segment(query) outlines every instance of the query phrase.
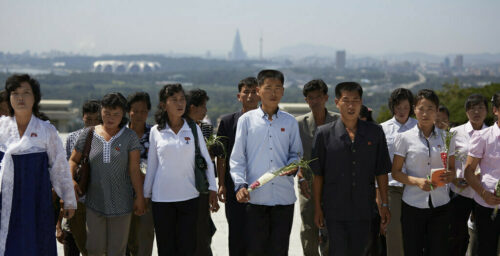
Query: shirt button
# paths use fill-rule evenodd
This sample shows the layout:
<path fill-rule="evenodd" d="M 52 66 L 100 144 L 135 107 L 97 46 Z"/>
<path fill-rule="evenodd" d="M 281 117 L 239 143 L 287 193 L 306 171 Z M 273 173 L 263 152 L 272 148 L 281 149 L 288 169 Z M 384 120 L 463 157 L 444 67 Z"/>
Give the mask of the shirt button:
<path fill-rule="evenodd" d="M 357 151 L 354 149 L 351 151 L 354 153 Z"/>
<path fill-rule="evenodd" d="M 272 150 L 272 148 L 269 149 Z"/>
<path fill-rule="evenodd" d="M 271 134 L 269 137 L 272 138 Z"/>
<path fill-rule="evenodd" d="M 356 185 L 355 181 L 354 183 L 353 181 L 352 186 L 355 187 Z"/>
<path fill-rule="evenodd" d="M 356 163 L 356 161 L 352 161 L 352 164 L 355 165 Z"/>
<path fill-rule="evenodd" d="M 356 176 L 356 172 L 355 174 L 353 171 L 352 176 Z"/>
<path fill-rule="evenodd" d="M 430 165 L 430 163 L 427 164 Z"/>
<path fill-rule="evenodd" d="M 273 160 L 270 160 L 270 162 L 273 162 Z"/>

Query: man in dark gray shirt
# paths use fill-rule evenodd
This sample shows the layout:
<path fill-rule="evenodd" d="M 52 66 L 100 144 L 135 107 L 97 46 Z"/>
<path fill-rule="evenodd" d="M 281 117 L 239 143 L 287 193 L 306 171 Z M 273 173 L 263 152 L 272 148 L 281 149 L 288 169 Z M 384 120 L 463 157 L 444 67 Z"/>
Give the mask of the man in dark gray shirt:
<path fill-rule="evenodd" d="M 386 224 L 390 219 L 387 195 L 388 178 L 387 173 L 392 169 L 384 133 L 381 127 L 358 119 L 362 101 L 362 89 L 360 85 L 354 82 L 345 82 L 337 85 L 335 89 L 335 103 L 341 114 L 340 119 L 319 127 L 314 139 L 312 158 L 319 158 L 310 165 L 315 174 L 313 185 L 315 208 L 315 223 L 320 228 L 324 227 L 325 218 L 329 235 L 329 255 L 365 255 L 371 245 L 370 236 L 372 229 L 371 222 L 376 211 L 375 198 L 375 179 L 377 181 L 382 201 L 382 206 L 380 212 L 382 223 Z"/>

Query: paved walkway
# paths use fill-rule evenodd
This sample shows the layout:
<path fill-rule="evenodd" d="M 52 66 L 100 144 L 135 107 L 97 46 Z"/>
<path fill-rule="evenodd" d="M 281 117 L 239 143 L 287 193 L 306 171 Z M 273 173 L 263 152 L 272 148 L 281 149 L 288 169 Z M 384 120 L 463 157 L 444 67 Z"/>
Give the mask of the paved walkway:
<path fill-rule="evenodd" d="M 217 231 L 213 238 L 212 245 L 212 249 L 214 256 L 224 256 L 228 255 L 228 243 L 227 239 L 228 233 L 228 227 L 227 222 L 225 216 L 224 204 L 220 203 L 221 207 L 218 212 L 212 215 L 213 220 L 217 228 Z M 299 204 L 297 199 L 294 210 L 294 217 L 292 231 L 290 238 L 289 256 L 297 256 L 302 255 L 302 248 L 300 240 L 300 232 L 301 222 L 299 210 Z M 62 246 L 58 242 L 58 255 L 64 255 Z M 158 255 L 156 247 L 156 240 L 155 242 L 153 250 L 153 255 Z"/>

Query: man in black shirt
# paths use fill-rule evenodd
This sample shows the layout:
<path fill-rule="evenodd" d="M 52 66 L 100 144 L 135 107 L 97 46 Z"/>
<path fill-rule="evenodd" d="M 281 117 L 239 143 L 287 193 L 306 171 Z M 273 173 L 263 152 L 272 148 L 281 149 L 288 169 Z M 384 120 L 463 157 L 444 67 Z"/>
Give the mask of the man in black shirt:
<path fill-rule="evenodd" d="M 236 96 L 242 105 L 242 110 L 226 115 L 222 117 L 218 127 L 217 136 L 224 136 L 224 143 L 227 155 L 223 158 L 217 156 L 217 169 L 219 180 L 219 189 L 218 194 L 220 202 L 225 202 L 225 210 L 229 228 L 229 256 L 246 255 L 245 236 L 245 211 L 246 203 L 241 203 L 237 202 L 234 184 L 229 171 L 229 160 L 235 140 L 236 129 L 238 120 L 241 115 L 250 110 L 256 109 L 261 98 L 256 94 L 257 80 L 253 77 L 247 77 L 239 82 L 238 87 L 239 92 Z"/>
<path fill-rule="evenodd" d="M 345 82 L 337 85 L 335 89 L 335 103 L 341 114 L 340 119 L 319 127 L 314 138 L 312 159 L 319 158 L 310 165 L 315 175 L 313 183 L 315 206 L 315 223 L 319 228 L 323 228 L 326 221 L 329 237 L 329 255 L 365 255 L 371 244 L 370 237 L 372 230 L 371 222 L 375 212 L 375 179 L 377 181 L 382 201 L 382 206 L 380 212 L 382 223 L 386 224 L 390 219 L 387 194 L 388 178 L 387 173 L 392 169 L 384 133 L 381 127 L 375 124 L 359 120 L 359 114 L 362 104 L 362 89 L 360 85 L 354 82 Z"/>

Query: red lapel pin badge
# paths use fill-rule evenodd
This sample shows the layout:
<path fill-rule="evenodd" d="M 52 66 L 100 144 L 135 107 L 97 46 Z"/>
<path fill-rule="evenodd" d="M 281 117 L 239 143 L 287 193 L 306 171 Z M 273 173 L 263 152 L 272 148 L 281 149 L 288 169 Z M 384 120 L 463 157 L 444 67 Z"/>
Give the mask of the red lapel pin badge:
<path fill-rule="evenodd" d="M 285 128 L 281 128 L 281 132 L 285 132 Z"/>

